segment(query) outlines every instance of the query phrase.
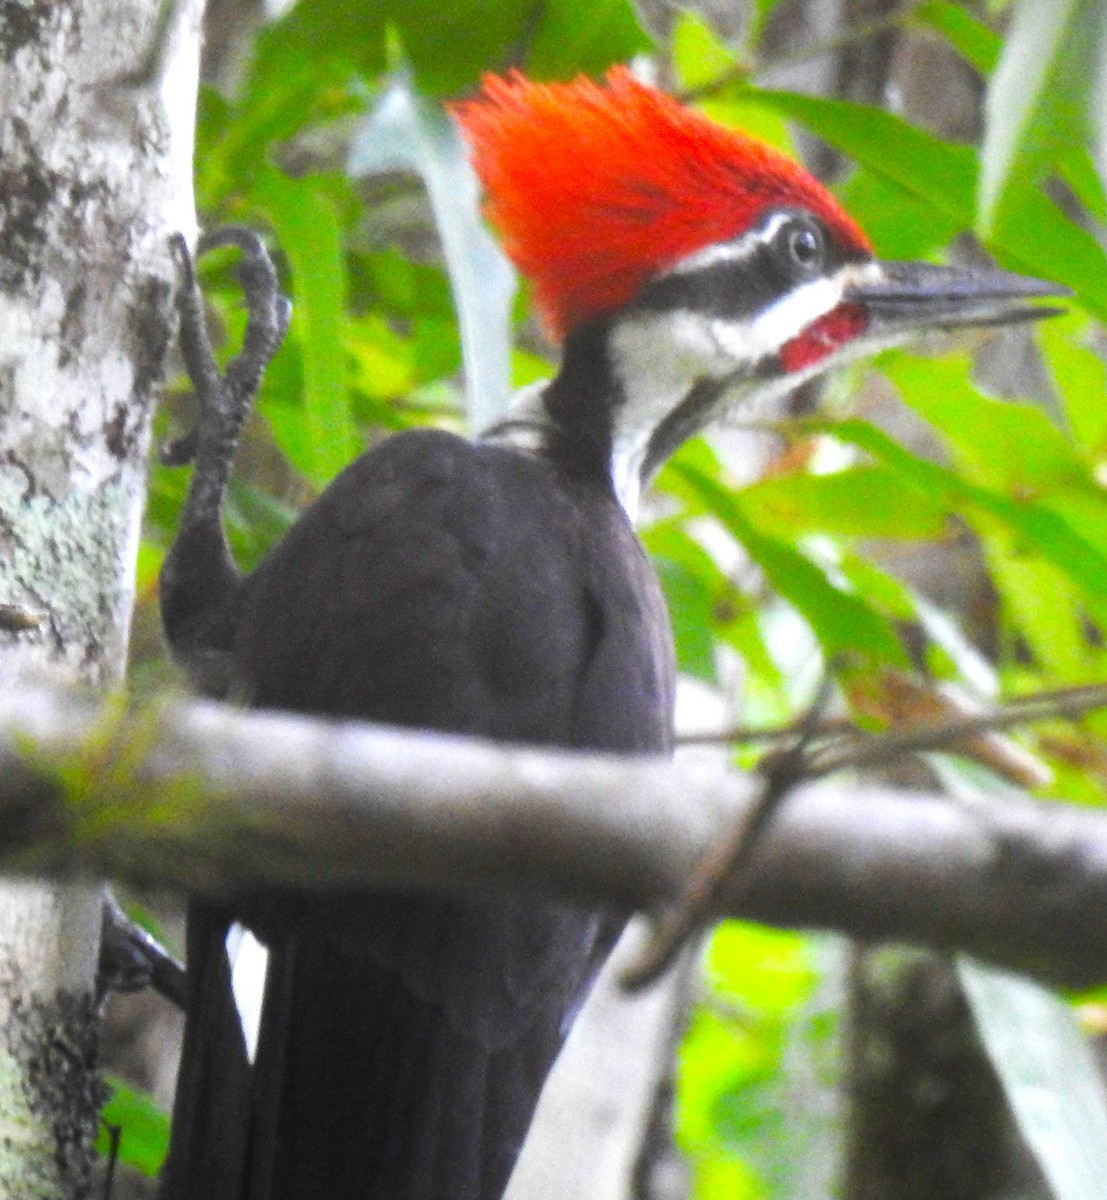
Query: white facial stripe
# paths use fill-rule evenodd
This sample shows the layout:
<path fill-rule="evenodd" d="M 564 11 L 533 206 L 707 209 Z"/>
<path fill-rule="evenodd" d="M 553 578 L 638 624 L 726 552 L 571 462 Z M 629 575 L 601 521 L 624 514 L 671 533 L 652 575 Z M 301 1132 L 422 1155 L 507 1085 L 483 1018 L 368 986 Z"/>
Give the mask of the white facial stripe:
<path fill-rule="evenodd" d="M 692 254 L 676 263 L 660 276 L 686 274 L 723 264 L 734 264 L 749 258 L 757 249 L 772 240 L 781 225 L 795 217 L 789 213 L 776 213 L 764 225 L 728 241 L 714 244 Z"/>
<path fill-rule="evenodd" d="M 669 409 L 668 399 L 675 393 L 683 395 L 696 379 L 725 377 L 744 364 L 752 364 L 779 351 L 784 344 L 840 304 L 847 286 L 855 281 L 859 266 L 849 263 L 830 277 L 813 280 L 796 288 L 754 317 L 740 320 L 706 316 L 691 310 L 639 314 L 616 327 L 611 341 L 616 371 L 621 379 L 639 377 L 654 388 L 652 396 L 647 388 L 640 389 L 649 399 L 628 407 L 625 419 L 637 427 L 654 425 Z"/>
<path fill-rule="evenodd" d="M 642 483 L 642 471 L 651 438 L 663 420 L 681 404 L 700 380 L 735 378 L 718 399 L 718 413 L 734 408 L 747 419 L 763 406 L 793 391 L 799 384 L 843 363 L 909 339 L 907 334 L 890 335 L 878 344 L 871 338 L 844 345 L 817 364 L 789 376 L 771 380 L 748 378 L 735 373 L 738 368 L 778 352 L 783 344 L 838 305 L 847 289 L 861 282 L 875 282 L 882 276 L 878 263 L 847 263 L 832 278 L 803 285 L 751 320 L 714 319 L 691 310 L 637 313 L 613 326 L 609 346 L 613 370 L 622 383 L 625 400 L 615 413 L 611 473 L 615 494 L 632 520 L 636 517 Z M 545 380 L 519 392 L 506 418 L 486 432 L 488 439 L 528 453 L 540 453 L 548 443 L 551 427 L 544 405 Z M 704 265 L 704 256 L 718 252 L 717 261 L 734 261 L 740 252 L 738 241 L 703 251 L 696 266 Z M 692 258 L 681 266 L 694 270 Z"/>
<path fill-rule="evenodd" d="M 610 345 L 613 367 L 624 388 L 625 402 L 615 414 L 612 478 L 617 495 L 633 520 L 642 481 L 641 472 L 652 434 L 701 380 L 735 378 L 718 401 L 718 411 L 739 405 L 748 418 L 748 404 L 787 395 L 802 382 L 874 349 L 872 340 L 854 348 L 847 344 L 811 368 L 777 380 L 762 380 L 734 374 L 744 365 L 752 367 L 760 360 L 778 353 L 783 345 L 841 303 L 847 289 L 880 273 L 873 263 L 844 264 L 833 276 L 803 284 L 751 319 L 737 320 L 705 316 L 690 310 L 638 313 L 613 328 Z M 907 339 L 889 339 L 889 345 Z"/>
<path fill-rule="evenodd" d="M 745 340 L 748 354 L 750 347 L 759 358 L 776 353 L 786 343 L 808 326 L 841 304 L 844 288 L 844 281 L 840 270 L 835 276 L 813 280 L 792 291 L 755 317 L 748 325 L 749 332 Z"/>

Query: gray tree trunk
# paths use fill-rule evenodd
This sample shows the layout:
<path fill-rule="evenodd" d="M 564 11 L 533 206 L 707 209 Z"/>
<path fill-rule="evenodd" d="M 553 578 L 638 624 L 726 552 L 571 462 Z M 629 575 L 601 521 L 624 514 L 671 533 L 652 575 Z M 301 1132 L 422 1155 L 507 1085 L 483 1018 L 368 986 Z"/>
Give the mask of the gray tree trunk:
<path fill-rule="evenodd" d="M 170 334 L 174 269 L 167 242 L 170 230 L 194 230 L 191 176 L 201 0 L 159 6 L 151 0 L 0 0 L 0 606 L 0 680 L 8 687 L 21 674 L 49 671 L 99 687 L 116 686 L 123 677 L 151 415 Z M 93 993 L 100 918 L 99 888 L 2 883 L 0 895 L 0 1194 L 9 1199 L 82 1196 L 89 1192 L 98 1101 Z"/>

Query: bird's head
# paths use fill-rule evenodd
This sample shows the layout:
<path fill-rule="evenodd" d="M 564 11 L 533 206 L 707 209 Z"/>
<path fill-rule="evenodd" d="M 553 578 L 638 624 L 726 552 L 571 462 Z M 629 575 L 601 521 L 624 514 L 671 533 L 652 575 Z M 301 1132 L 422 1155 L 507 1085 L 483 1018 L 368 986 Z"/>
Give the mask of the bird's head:
<path fill-rule="evenodd" d="M 1017 321 L 1049 312 L 1026 301 L 1064 293 L 1052 285 L 998 271 L 878 261 L 864 233 L 821 184 L 788 157 L 740 132 L 723 128 L 616 67 L 601 85 L 584 78 L 565 84 L 536 84 L 518 73 L 486 78 L 479 96 L 454 106 L 488 197 L 486 209 L 510 256 L 533 286 L 536 303 L 551 335 L 566 345 L 562 374 L 573 382 L 550 394 L 555 418 L 597 427 L 580 410 L 585 404 L 604 407 L 608 459 L 617 489 L 627 502 L 683 440 L 736 402 L 778 396 L 834 366 L 898 344 L 927 329 Z"/>

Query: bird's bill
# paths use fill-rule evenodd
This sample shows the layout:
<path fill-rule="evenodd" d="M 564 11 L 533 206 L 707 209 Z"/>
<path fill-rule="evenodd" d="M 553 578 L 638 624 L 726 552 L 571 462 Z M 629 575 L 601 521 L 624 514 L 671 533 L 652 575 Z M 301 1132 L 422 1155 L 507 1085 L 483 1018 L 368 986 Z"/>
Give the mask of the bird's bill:
<path fill-rule="evenodd" d="M 869 335 L 876 334 L 1012 323 L 1062 314 L 1063 308 L 1032 303 L 1041 299 L 1071 296 L 1069 289 L 1050 283 L 989 268 L 946 266 L 906 262 L 872 262 L 846 291 L 843 301 L 861 306 L 869 318 Z"/>

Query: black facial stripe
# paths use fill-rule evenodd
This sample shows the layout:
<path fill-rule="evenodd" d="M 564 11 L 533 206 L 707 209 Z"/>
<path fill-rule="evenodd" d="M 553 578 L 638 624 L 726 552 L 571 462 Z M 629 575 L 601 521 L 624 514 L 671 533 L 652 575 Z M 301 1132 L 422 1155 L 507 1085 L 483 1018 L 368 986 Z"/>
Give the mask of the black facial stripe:
<path fill-rule="evenodd" d="M 708 414 L 730 381 L 702 379 L 692 388 L 681 403 L 666 416 L 652 432 L 646 450 L 641 473 L 643 481 L 649 480 L 654 473 L 683 442 L 707 423 Z"/>
<path fill-rule="evenodd" d="M 822 228 L 825 251 L 821 275 L 831 275 L 846 263 L 861 258 L 855 251 L 844 249 L 811 214 L 787 208 L 772 211 L 754 228 L 732 243 L 735 253 L 734 258 L 711 261 L 700 267 L 681 268 L 660 276 L 645 285 L 631 305 L 634 310 L 648 312 L 687 310 L 709 317 L 739 320 L 752 317 L 814 276 L 801 273 L 780 251 L 777 243 L 788 217 Z"/>
<path fill-rule="evenodd" d="M 710 317 L 741 319 L 754 316 L 792 288 L 793 280 L 779 269 L 779 264 L 766 247 L 762 246 L 737 262 L 717 262 L 700 268 L 661 276 L 645 286 L 634 302 L 634 309 L 649 312 L 688 310 Z"/>

